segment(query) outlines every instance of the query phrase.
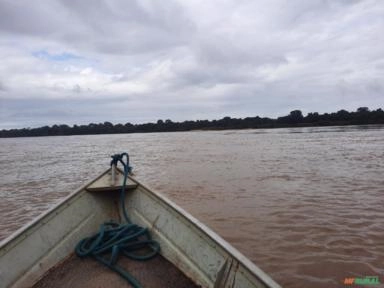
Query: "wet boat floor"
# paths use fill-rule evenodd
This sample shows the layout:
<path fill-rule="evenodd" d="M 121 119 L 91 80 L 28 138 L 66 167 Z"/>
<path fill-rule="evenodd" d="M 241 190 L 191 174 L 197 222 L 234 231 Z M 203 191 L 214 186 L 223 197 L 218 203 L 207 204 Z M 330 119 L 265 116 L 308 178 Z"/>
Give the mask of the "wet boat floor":
<path fill-rule="evenodd" d="M 132 287 L 127 281 L 115 272 L 114 272 L 104 265 L 92 258 L 82 258 L 72 255 L 71 257 L 49 271 L 32 288 L 45 288 L 49 287 L 62 288 L 93 288 L 116 287 Z M 128 271 L 132 275 L 141 283 L 142 287 L 164 288 L 168 287 L 177 288 L 177 287 L 190 288 L 200 287 L 195 284 L 162 256 L 159 255 L 152 259 L 147 261 L 134 261 L 123 257 L 119 260 L 118 264 Z"/>

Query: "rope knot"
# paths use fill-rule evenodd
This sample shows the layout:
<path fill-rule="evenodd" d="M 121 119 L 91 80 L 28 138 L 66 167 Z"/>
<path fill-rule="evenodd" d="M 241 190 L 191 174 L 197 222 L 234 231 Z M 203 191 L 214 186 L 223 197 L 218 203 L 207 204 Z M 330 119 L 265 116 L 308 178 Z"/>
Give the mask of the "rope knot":
<path fill-rule="evenodd" d="M 124 170 L 124 171 L 127 175 L 131 173 L 132 172 L 132 168 L 133 167 L 129 166 L 129 155 L 125 152 L 120 154 L 115 154 L 111 156 L 112 159 L 110 163 L 111 167 L 113 165 L 117 166 L 119 161 L 123 166 Z M 124 162 L 124 158 L 125 156 L 125 160 Z"/>

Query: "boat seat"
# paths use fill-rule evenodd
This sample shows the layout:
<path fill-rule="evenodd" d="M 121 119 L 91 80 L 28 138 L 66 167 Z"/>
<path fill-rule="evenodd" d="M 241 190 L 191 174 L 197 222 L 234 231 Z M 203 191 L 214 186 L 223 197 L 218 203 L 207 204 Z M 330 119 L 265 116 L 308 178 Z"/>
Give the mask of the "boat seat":
<path fill-rule="evenodd" d="M 119 191 L 121 190 L 124 178 L 124 174 L 119 170 L 118 169 L 115 178 L 116 176 L 116 178 L 113 184 L 112 182 L 111 171 L 107 173 L 106 173 L 101 177 L 97 179 L 86 187 L 86 190 L 90 192 L 102 192 Z M 138 186 L 138 184 L 129 178 L 128 178 L 126 182 L 126 191 L 128 191 L 134 189 Z"/>

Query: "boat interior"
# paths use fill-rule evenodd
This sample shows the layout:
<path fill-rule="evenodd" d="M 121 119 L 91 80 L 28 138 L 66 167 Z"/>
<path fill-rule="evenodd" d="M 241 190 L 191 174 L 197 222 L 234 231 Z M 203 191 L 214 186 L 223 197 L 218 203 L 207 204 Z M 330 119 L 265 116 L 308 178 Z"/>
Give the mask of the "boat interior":
<path fill-rule="evenodd" d="M 120 169 L 114 177 L 110 177 L 114 172 L 110 168 L 98 177 L 75 192 L 44 214 L 0 244 L 0 266 L 5 268 L 0 272 L 0 281 L 7 287 L 23 288 L 28 287 L 132 287 L 127 281 L 92 258 L 79 258 L 74 253 L 75 246 L 82 238 L 95 234 L 101 224 L 112 219 L 119 221 L 123 220 L 122 210 L 119 204 L 119 194 L 123 181 L 124 174 Z M 134 178 L 129 177 L 126 184 L 125 206 L 132 222 L 148 229 L 153 237 L 160 245 L 160 254 L 148 261 L 135 261 L 120 256 L 117 263 L 130 273 L 145 287 L 242 287 L 281 287 L 245 257 L 202 223 L 162 195 L 137 182 Z M 111 182 L 116 176 L 118 181 Z"/>

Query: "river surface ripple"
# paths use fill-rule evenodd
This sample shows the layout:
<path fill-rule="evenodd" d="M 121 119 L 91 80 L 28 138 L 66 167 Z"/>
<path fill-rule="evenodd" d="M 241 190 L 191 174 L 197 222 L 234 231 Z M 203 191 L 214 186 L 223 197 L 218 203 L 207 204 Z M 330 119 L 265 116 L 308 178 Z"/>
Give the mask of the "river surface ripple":
<path fill-rule="evenodd" d="M 4 238 L 49 208 L 78 187 L 108 167 L 110 154 L 125 151 L 130 153 L 136 177 L 169 197 L 200 220 L 204 222 L 248 257 L 284 287 L 343 287 L 342 282 L 347 277 L 379 276 L 382 284 L 384 279 L 384 126 L 350 126 L 346 127 L 330 127 L 194 132 L 48 137 L 0 139 L 0 238 Z"/>

